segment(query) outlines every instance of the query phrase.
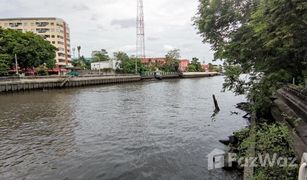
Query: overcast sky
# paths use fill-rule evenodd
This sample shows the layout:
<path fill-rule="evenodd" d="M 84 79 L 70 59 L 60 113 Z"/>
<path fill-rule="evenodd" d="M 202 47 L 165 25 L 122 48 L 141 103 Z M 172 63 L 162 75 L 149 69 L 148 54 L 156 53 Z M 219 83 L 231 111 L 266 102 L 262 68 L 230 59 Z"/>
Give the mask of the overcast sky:
<path fill-rule="evenodd" d="M 80 44 L 82 48 L 82 54 L 89 57 L 92 50 L 106 49 L 111 56 L 114 51 L 124 51 L 131 55 L 135 54 L 136 32 L 136 0 L 0 0 L 0 5 L 1 9 L 0 14 L 0 18 L 25 17 L 56 17 L 64 19 L 70 25 L 71 42 L 73 48 Z M 198 0 L 144 0 L 145 27 L 146 45 L 146 55 L 149 57 L 160 57 L 165 55 L 167 51 L 176 48 L 180 48 L 182 58 L 187 58 L 198 57 L 203 61 L 210 62 L 213 58 L 213 53 L 208 45 L 203 44 L 201 39 L 192 23 L 191 19 L 196 13 L 198 4 Z"/>

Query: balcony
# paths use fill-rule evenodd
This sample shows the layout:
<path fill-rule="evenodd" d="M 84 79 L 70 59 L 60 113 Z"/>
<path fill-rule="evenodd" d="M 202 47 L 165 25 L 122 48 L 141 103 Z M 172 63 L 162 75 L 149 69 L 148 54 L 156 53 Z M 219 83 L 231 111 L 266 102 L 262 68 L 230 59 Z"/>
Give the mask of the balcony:
<path fill-rule="evenodd" d="M 18 27 L 22 25 L 22 23 L 9 23 L 9 26 L 13 28 Z"/>
<path fill-rule="evenodd" d="M 44 27 L 50 24 L 47 22 L 36 22 L 36 25 L 39 27 Z"/>
<path fill-rule="evenodd" d="M 45 33 L 50 31 L 50 29 L 44 28 L 43 28 L 36 29 L 36 32 L 39 33 Z"/>

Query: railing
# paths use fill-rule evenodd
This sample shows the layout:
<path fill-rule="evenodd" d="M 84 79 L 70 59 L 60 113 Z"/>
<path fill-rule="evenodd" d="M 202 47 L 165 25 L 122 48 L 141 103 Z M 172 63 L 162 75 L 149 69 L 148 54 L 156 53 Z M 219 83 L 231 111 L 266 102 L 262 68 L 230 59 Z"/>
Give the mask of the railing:
<path fill-rule="evenodd" d="M 307 178 L 307 170 L 306 172 L 307 166 L 307 153 L 303 153 L 305 154 L 303 155 L 301 165 L 299 171 L 299 175 L 298 180 L 306 180 Z"/>
<path fill-rule="evenodd" d="M 159 73 L 163 76 L 174 75 L 178 75 L 178 73 L 176 72 L 161 72 Z M 140 75 L 145 76 L 154 76 L 155 72 L 144 72 Z"/>

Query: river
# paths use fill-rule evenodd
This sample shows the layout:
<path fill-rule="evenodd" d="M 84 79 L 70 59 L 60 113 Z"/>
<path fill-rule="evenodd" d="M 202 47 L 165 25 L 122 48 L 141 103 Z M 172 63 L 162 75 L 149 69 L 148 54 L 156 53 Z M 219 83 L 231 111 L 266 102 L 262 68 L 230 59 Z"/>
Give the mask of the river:
<path fill-rule="evenodd" d="M 245 113 L 235 108 L 236 103 L 246 100 L 241 96 L 235 96 L 230 92 L 221 93 L 223 77 L 157 81 L 112 85 L 96 86 L 81 88 L 59 90 L 37 91 L 0 95 L 0 179 L 28 179 L 33 180 L 48 179 L 52 180 L 59 179 L 67 180 L 86 179 L 163 179 L 167 180 L 194 179 L 240 179 L 238 173 L 222 171 L 221 169 L 208 171 L 207 155 L 216 148 L 224 150 L 224 146 L 217 141 L 220 139 L 224 139 L 234 131 L 246 126 L 246 122 L 242 117 Z M 211 117 L 214 109 L 212 94 L 216 94 L 221 110 L 214 118 Z M 234 111 L 239 114 L 230 113 Z"/>

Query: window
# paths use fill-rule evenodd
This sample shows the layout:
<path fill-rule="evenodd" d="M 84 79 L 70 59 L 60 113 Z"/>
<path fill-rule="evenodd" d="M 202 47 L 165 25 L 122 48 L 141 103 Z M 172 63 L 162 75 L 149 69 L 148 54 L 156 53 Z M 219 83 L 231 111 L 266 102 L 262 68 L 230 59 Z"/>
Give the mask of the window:
<path fill-rule="evenodd" d="M 37 28 L 36 31 L 38 33 L 44 33 L 49 32 L 50 29 L 44 28 Z"/>
<path fill-rule="evenodd" d="M 55 35 L 50 36 L 53 38 L 55 38 Z"/>
<path fill-rule="evenodd" d="M 52 44 L 55 44 L 55 41 L 52 41 Z"/>
<path fill-rule="evenodd" d="M 22 23 L 9 23 L 9 26 L 12 27 L 18 27 L 22 25 Z"/>
<path fill-rule="evenodd" d="M 44 27 L 50 24 L 47 22 L 36 22 L 36 25 L 39 27 Z"/>

